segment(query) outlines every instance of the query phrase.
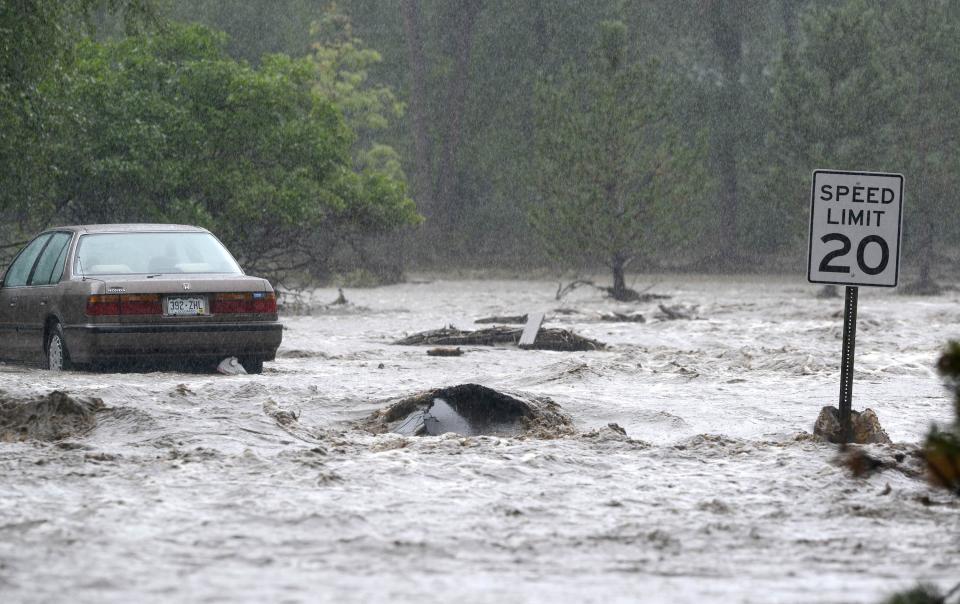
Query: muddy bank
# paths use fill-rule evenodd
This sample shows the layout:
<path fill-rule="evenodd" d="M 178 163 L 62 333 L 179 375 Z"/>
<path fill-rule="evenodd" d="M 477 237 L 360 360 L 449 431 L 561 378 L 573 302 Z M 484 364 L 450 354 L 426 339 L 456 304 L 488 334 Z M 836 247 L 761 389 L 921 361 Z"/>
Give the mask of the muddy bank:
<path fill-rule="evenodd" d="M 559 405 L 548 398 L 516 393 L 504 393 L 476 384 L 464 384 L 417 393 L 388 405 L 361 422 L 361 427 L 374 433 L 394 432 L 406 436 L 435 436 L 450 432 L 466 436 L 489 435 L 493 436 L 550 438 L 571 434 L 573 430 L 571 418 L 561 410 Z"/>
<path fill-rule="evenodd" d="M 96 412 L 104 407 L 102 399 L 74 397 L 59 391 L 53 391 L 48 394 L 29 398 L 19 398 L 0 392 L 0 441 L 11 442 L 28 440 L 53 441 L 75 436 L 88 432 L 96 426 Z"/>

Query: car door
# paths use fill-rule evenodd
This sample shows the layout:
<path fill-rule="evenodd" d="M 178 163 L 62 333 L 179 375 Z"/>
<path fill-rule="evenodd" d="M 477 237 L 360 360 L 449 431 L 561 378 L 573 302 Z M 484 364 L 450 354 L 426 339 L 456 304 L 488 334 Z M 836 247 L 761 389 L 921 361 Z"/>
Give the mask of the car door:
<path fill-rule="evenodd" d="M 14 351 L 13 341 L 17 336 L 17 323 L 13 315 L 17 311 L 18 296 L 15 289 L 3 287 L 0 283 L 0 359 L 13 359 L 17 357 Z"/>
<path fill-rule="evenodd" d="M 54 301 L 56 284 L 62 275 L 67 248 L 73 234 L 68 232 L 54 232 L 42 250 L 28 278 L 27 286 L 21 289 L 18 305 L 20 320 L 19 324 L 21 344 L 24 348 L 24 359 L 37 360 L 43 358 L 44 348 L 44 329 L 47 318 L 51 315 L 51 302 Z"/>
<path fill-rule="evenodd" d="M 21 329 L 23 318 L 23 308 L 21 300 L 34 267 L 42 251 L 52 236 L 52 233 L 44 233 L 32 240 L 17 256 L 5 274 L 3 282 L 0 286 L 0 304 L 2 304 L 3 314 L 0 319 L 3 326 L 0 335 L 3 339 L 1 356 L 11 359 L 25 359 L 28 353 Z"/>

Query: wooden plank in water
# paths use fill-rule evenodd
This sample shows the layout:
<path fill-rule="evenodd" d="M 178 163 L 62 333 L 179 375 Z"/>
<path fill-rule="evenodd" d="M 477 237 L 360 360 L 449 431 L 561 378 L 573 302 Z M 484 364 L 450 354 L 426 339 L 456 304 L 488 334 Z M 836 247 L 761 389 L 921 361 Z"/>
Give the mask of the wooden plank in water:
<path fill-rule="evenodd" d="M 532 312 L 528 314 L 528 319 L 523 330 L 519 343 L 519 347 L 532 346 L 541 327 L 544 319 L 544 312 Z"/>

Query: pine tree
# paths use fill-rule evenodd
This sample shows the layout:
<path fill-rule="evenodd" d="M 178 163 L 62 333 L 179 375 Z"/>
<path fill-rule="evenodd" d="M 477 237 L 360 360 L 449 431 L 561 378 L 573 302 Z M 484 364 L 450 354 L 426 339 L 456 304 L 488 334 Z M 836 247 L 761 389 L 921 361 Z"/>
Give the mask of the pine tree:
<path fill-rule="evenodd" d="M 565 264 L 604 263 L 613 271 L 612 297 L 620 300 L 631 299 L 631 292 L 625 283 L 625 268 L 683 225 L 688 235 L 696 221 L 695 201 L 703 197 L 705 186 L 702 137 L 683 131 L 671 116 L 675 89 L 655 62 L 634 62 L 628 55 L 626 26 L 617 20 L 600 24 L 598 40 L 592 52 L 593 68 L 588 70 L 568 68 L 557 82 L 544 81 L 537 90 L 536 150 L 541 201 L 531 211 L 532 225 L 552 257 Z"/>

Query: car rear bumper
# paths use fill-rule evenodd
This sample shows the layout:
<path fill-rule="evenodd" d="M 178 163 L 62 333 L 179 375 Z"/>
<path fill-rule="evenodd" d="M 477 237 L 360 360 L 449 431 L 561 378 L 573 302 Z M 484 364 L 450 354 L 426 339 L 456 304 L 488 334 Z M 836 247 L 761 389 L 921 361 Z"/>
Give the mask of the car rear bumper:
<path fill-rule="evenodd" d="M 110 362 L 127 359 L 174 358 L 221 358 L 233 356 L 273 360 L 282 339 L 282 324 L 278 322 L 246 322 L 240 323 L 130 324 L 92 324 L 65 327 L 65 338 L 71 360 L 77 363 Z"/>

